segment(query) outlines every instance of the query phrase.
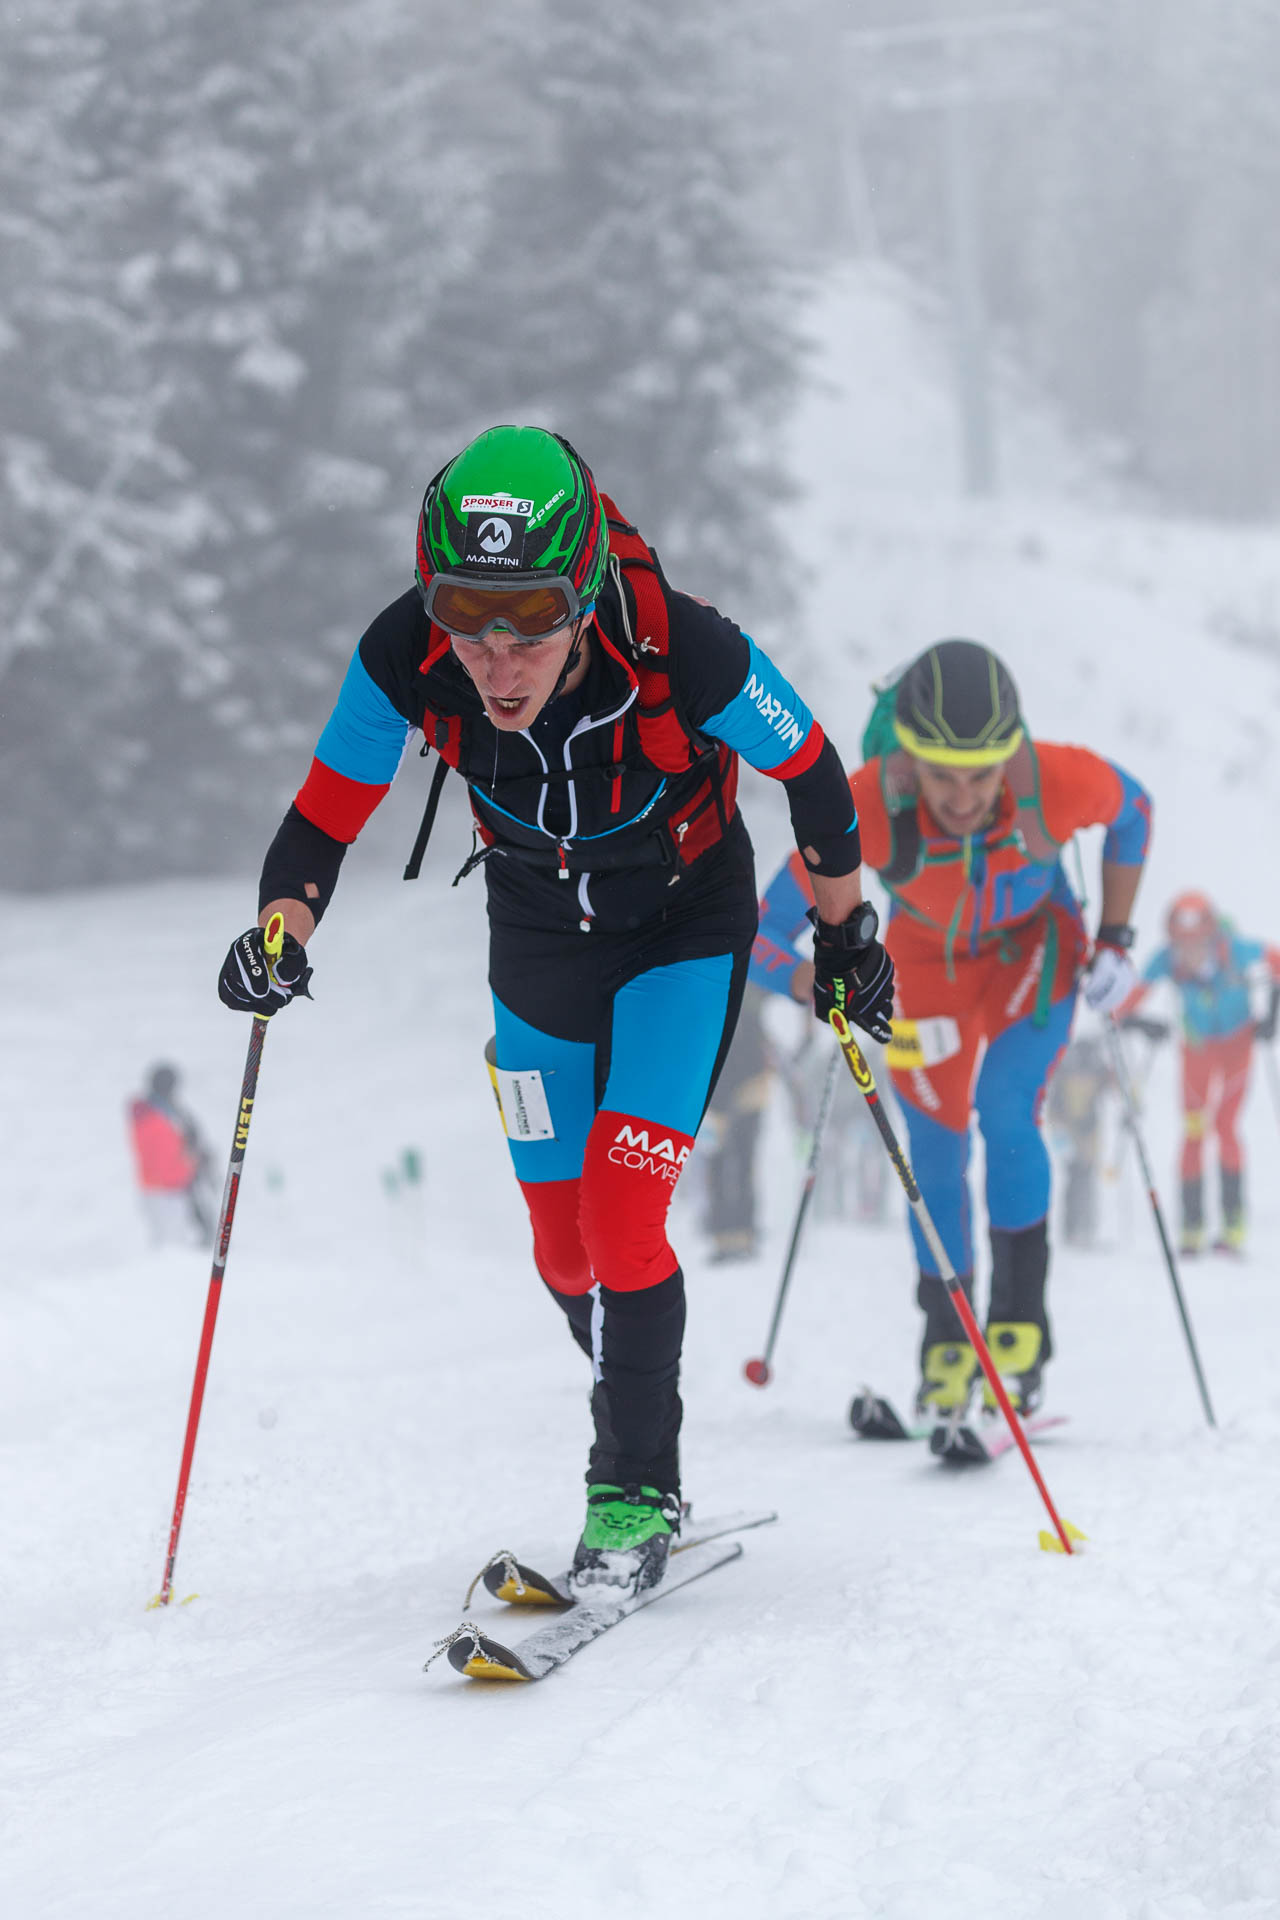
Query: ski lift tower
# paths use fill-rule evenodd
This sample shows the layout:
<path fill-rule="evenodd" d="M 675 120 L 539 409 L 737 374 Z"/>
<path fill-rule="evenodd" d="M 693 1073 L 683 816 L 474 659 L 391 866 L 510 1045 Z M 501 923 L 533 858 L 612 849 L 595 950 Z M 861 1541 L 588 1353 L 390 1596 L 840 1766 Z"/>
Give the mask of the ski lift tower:
<path fill-rule="evenodd" d="M 982 208 L 973 150 L 974 113 L 997 101 L 1028 98 L 1044 89 L 1044 56 L 1058 19 L 1051 12 L 1026 11 L 939 17 L 880 28 L 846 30 L 854 111 L 863 114 L 879 111 L 933 113 L 938 121 L 949 271 L 953 374 L 966 494 L 989 497 L 997 487 L 997 452 L 989 366 L 988 325 L 982 266 Z"/>

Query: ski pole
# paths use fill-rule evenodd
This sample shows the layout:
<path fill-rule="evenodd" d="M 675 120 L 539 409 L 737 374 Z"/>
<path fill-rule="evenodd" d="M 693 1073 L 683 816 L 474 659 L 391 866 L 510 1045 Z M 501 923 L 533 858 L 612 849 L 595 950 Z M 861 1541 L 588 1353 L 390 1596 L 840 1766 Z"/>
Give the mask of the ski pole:
<path fill-rule="evenodd" d="M 828 1019 L 858 1090 L 862 1093 L 915 1217 L 933 1256 L 950 1299 L 1052 1521 L 1057 1539 L 1042 1531 L 1039 1543 L 1048 1549 L 1070 1555 L 1076 1551 L 1071 1542 L 1084 1537 L 1070 1524 L 1061 1520 L 1038 1467 L 1019 1418 L 1014 1409 L 968 1301 L 921 1194 L 916 1178 L 880 1099 L 872 1072 L 843 1012 L 833 1008 Z"/>
<path fill-rule="evenodd" d="M 1129 1130 L 1125 1124 L 1114 1144 L 1110 1161 L 1104 1170 L 1104 1178 L 1109 1182 L 1115 1182 L 1122 1171 L 1129 1141 Z M 1148 1039 L 1146 1052 L 1137 1072 L 1133 1076 L 1133 1088 L 1136 1102 L 1141 1105 L 1147 1078 L 1153 1062 L 1158 1043 Z"/>
<path fill-rule="evenodd" d="M 170 1604 L 177 1551 L 228 1251 L 257 1085 L 262 1051 L 270 1015 L 254 1015 L 214 1249 L 214 1256 L 198 1352 L 161 1589 L 148 1605 L 153 1608 Z M 267 924 L 263 946 L 269 963 L 281 954 L 284 931 L 283 915 L 275 913 Z"/>
<path fill-rule="evenodd" d="M 1216 1421 L 1180 1282 L 1172 1246 L 1157 1193 L 1139 1123 L 1136 1100 L 1130 1080 L 1120 1039 L 1113 1016 L 1108 1016 L 1104 1022 L 1115 1076 L 1125 1110 L 1125 1122 L 1133 1141 L 1178 1311 L 1206 1419 L 1209 1425 L 1216 1428 Z"/>
<path fill-rule="evenodd" d="M 772 1377 L 771 1361 L 804 1222 L 816 1179 L 822 1142 L 832 1101 L 836 1079 L 837 1057 L 833 1055 L 828 1067 L 811 1141 L 806 1170 L 763 1356 L 750 1359 L 744 1364 L 744 1376 L 754 1385 L 763 1387 Z"/>

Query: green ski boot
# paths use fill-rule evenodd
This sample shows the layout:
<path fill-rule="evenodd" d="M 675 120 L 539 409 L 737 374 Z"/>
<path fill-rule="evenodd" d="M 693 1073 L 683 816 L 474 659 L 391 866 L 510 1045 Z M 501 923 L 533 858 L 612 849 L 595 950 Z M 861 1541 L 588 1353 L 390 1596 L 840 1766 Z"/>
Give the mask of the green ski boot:
<path fill-rule="evenodd" d="M 622 1598 L 656 1585 L 663 1575 L 670 1547 L 681 1523 L 679 1493 L 662 1493 L 655 1487 L 601 1483 L 588 1486 L 586 1524 L 574 1556 L 569 1583 L 579 1601 Z"/>

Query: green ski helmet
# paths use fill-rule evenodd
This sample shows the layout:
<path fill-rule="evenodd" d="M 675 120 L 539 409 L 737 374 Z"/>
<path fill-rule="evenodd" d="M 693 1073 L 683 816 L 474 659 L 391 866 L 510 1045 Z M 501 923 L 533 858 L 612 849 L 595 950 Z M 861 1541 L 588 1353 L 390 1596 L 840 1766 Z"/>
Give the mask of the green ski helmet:
<path fill-rule="evenodd" d="M 517 592 L 555 586 L 567 620 L 592 607 L 606 578 L 609 548 L 605 515 L 591 472 L 567 440 L 542 428 L 501 425 L 480 434 L 438 473 L 426 489 L 418 526 L 416 580 L 429 615 L 442 574 L 472 590 Z"/>
<path fill-rule="evenodd" d="M 969 639 L 953 638 L 934 644 L 908 668 L 897 685 L 892 728 L 900 745 L 916 757 L 937 764 L 968 768 L 991 767 L 1010 759 L 1022 743 L 1024 732 L 1016 687 L 1005 665 L 986 647 Z"/>

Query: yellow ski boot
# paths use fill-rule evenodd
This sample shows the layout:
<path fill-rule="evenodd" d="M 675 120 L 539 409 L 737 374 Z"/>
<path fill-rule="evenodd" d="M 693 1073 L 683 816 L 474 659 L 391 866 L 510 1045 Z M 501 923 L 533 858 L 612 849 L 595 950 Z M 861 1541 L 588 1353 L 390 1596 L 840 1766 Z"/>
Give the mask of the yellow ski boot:
<path fill-rule="evenodd" d="M 1042 1399 L 1043 1331 L 1039 1324 L 1007 1321 L 991 1323 L 987 1329 L 987 1340 L 997 1370 L 1015 1411 L 1021 1415 L 1032 1414 Z M 983 1387 L 983 1412 L 994 1413 L 998 1410 L 995 1395 L 984 1378 Z"/>
<path fill-rule="evenodd" d="M 922 1365 L 922 1378 L 916 1401 L 916 1412 L 922 1416 L 950 1416 L 965 1411 L 970 1400 L 977 1364 L 975 1350 L 966 1342 L 934 1343 L 925 1350 Z"/>

